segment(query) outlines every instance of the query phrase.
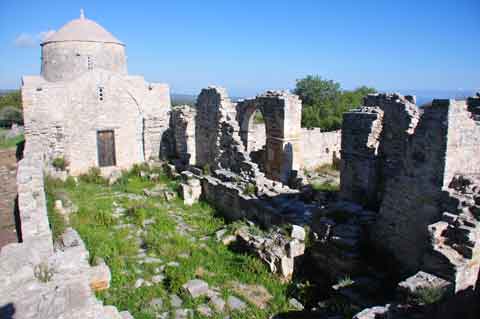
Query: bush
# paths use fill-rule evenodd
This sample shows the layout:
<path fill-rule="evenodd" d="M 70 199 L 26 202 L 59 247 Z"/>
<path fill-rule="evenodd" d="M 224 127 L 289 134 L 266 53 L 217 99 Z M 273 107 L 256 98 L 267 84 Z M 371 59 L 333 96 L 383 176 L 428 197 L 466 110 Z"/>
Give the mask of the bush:
<path fill-rule="evenodd" d="M 91 183 L 101 185 L 108 185 L 108 180 L 107 180 L 101 176 L 101 172 L 100 168 L 96 167 L 91 167 L 86 174 L 83 174 L 79 176 L 80 181 L 87 183 Z"/>
<path fill-rule="evenodd" d="M 439 301 L 443 298 L 445 291 L 445 289 L 440 287 L 426 287 L 422 288 L 418 288 L 414 293 L 412 298 L 412 302 L 419 305 L 424 305 L 431 304 L 435 303 Z"/>
<path fill-rule="evenodd" d="M 251 196 L 249 195 L 255 195 L 256 193 L 256 186 L 254 184 L 250 183 L 248 183 L 244 189 L 243 192 L 243 194 Z"/>
<path fill-rule="evenodd" d="M 53 179 L 49 177 L 46 177 L 44 183 L 45 190 L 47 202 L 47 212 L 50 228 L 52 231 L 52 236 L 55 243 L 64 232 L 67 226 L 64 217 L 56 210 L 54 206 L 55 200 L 55 189 L 57 189 L 63 185 L 62 181 L 57 179 Z"/>
<path fill-rule="evenodd" d="M 204 165 L 202 170 L 204 175 L 211 175 L 211 169 L 209 164 L 206 164 Z"/>
<path fill-rule="evenodd" d="M 49 266 L 46 262 L 42 262 L 34 267 L 34 276 L 40 281 L 44 283 L 51 281 L 52 278 L 54 274 L 54 271 Z"/>
<path fill-rule="evenodd" d="M 23 115 L 21 110 L 17 108 L 11 106 L 7 106 L 1 109 L 0 110 L 0 126 L 5 127 L 9 127 L 13 124 L 15 123 L 21 125 L 23 125 Z"/>
<path fill-rule="evenodd" d="M 337 185 L 326 182 L 322 183 L 314 183 L 313 182 L 312 187 L 315 191 L 334 192 L 338 192 L 339 190 L 339 186 Z"/>
<path fill-rule="evenodd" d="M 68 165 L 66 160 L 62 157 L 57 157 L 52 161 L 52 165 L 53 167 L 61 170 L 65 170 Z"/>

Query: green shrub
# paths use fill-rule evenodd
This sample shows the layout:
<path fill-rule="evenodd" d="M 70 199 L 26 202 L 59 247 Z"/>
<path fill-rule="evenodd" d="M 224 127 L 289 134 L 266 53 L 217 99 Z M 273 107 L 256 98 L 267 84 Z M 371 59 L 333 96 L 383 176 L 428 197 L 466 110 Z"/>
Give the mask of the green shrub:
<path fill-rule="evenodd" d="M 254 124 L 261 124 L 265 123 L 265 121 L 262 113 L 260 112 L 255 112 L 254 115 Z"/>
<path fill-rule="evenodd" d="M 243 194 L 251 196 L 249 195 L 255 195 L 256 193 L 256 186 L 254 184 L 250 183 L 248 183 L 244 189 L 243 192 Z"/>
<path fill-rule="evenodd" d="M 314 183 L 312 184 L 312 188 L 316 191 L 334 192 L 338 192 L 339 190 L 339 185 L 332 184 L 327 182 L 323 182 L 325 183 Z"/>
<path fill-rule="evenodd" d="M 46 262 L 42 262 L 34 267 L 34 276 L 40 281 L 44 283 L 51 281 L 52 278 L 54 273 L 53 271 Z"/>
<path fill-rule="evenodd" d="M 61 170 L 65 170 L 66 166 L 68 165 L 66 159 L 65 161 L 64 157 L 56 157 L 52 162 L 53 167 Z"/>
<path fill-rule="evenodd" d="M 209 164 L 205 164 L 202 169 L 204 175 L 211 175 L 211 169 Z"/>
<path fill-rule="evenodd" d="M 49 177 L 46 177 L 44 183 L 45 190 L 47 202 L 47 213 L 50 227 L 52 231 L 52 236 L 55 243 L 64 232 L 67 226 L 64 217 L 56 210 L 54 206 L 55 200 L 55 189 L 60 188 L 63 183 L 62 181 L 57 179 L 53 179 Z"/>
<path fill-rule="evenodd" d="M 338 280 L 337 286 L 340 287 L 345 287 L 350 286 L 355 283 L 354 282 L 349 276 L 345 276 Z"/>
<path fill-rule="evenodd" d="M 140 164 L 134 164 L 130 170 L 129 173 L 131 176 L 140 176 L 142 171 L 145 172 L 150 172 L 150 169 L 147 163 L 142 163 Z"/>
<path fill-rule="evenodd" d="M 440 287 L 425 287 L 423 288 L 418 288 L 414 293 L 412 297 L 412 302 L 413 302 L 419 305 L 424 305 L 431 304 L 435 303 L 439 301 L 443 298 L 445 291 L 445 289 Z"/>
<path fill-rule="evenodd" d="M 10 126 L 15 123 L 18 124 L 23 125 L 23 115 L 21 109 L 15 107 L 9 106 L 3 107 L 5 108 L 0 109 L 0 125 L 3 126 Z"/>
<path fill-rule="evenodd" d="M 319 166 L 318 166 L 313 170 L 318 174 L 335 174 L 338 172 L 338 168 L 335 166 L 331 164 L 324 164 Z"/>
<path fill-rule="evenodd" d="M 3 129 L 0 129 L 0 149 L 13 148 L 24 141 L 24 135 L 22 134 L 12 138 L 7 138 L 6 136 L 7 130 Z"/>
<path fill-rule="evenodd" d="M 86 174 L 83 174 L 79 176 L 80 181 L 87 183 L 91 183 L 101 185 L 107 185 L 108 181 L 104 178 L 102 177 L 100 168 L 96 167 L 91 167 Z"/>

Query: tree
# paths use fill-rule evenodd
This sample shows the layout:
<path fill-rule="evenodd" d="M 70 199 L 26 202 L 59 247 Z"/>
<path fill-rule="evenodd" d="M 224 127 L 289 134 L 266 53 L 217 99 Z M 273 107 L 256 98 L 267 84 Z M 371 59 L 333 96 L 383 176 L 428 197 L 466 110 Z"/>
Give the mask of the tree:
<path fill-rule="evenodd" d="M 318 127 L 326 131 L 336 130 L 341 128 L 342 119 L 343 113 L 361 105 L 363 97 L 370 93 L 374 93 L 375 89 L 363 86 L 351 91 L 343 91 L 339 83 L 329 80 L 325 80 L 317 75 L 310 75 L 297 81 L 294 93 L 298 95 L 302 101 L 303 105 L 302 114 L 302 126 L 307 128 Z"/>
<path fill-rule="evenodd" d="M 10 92 L 3 95 L 0 95 L 0 110 L 1 108 L 9 106 L 21 109 L 22 107 L 21 99 L 21 95 L 19 90 L 15 90 L 15 91 Z"/>

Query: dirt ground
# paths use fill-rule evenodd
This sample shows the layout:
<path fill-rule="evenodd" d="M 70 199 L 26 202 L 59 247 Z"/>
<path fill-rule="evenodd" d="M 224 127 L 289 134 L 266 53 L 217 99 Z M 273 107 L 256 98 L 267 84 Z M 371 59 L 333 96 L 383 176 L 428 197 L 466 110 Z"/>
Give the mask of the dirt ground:
<path fill-rule="evenodd" d="M 0 150 L 0 248 L 9 243 L 17 242 L 17 235 L 15 227 L 14 209 L 15 205 L 16 189 L 16 165 L 15 148 L 11 148 L 9 149 L 4 149 Z"/>

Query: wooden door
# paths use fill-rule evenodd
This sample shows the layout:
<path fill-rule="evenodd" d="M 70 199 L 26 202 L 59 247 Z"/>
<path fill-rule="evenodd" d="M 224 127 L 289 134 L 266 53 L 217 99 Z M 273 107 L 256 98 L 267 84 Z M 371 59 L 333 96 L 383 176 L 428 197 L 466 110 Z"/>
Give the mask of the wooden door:
<path fill-rule="evenodd" d="M 100 167 L 109 166 L 116 166 L 115 148 L 114 131 L 112 130 L 107 130 L 105 131 L 98 131 L 97 134 L 98 161 Z"/>

